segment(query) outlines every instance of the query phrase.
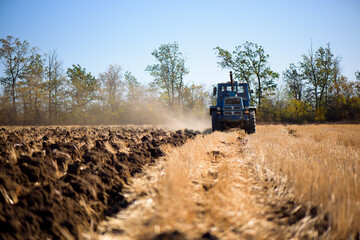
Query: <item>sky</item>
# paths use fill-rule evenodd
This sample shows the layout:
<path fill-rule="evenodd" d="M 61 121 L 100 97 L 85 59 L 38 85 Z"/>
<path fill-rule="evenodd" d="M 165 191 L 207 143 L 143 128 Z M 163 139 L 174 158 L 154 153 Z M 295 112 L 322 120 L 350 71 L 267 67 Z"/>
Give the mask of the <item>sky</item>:
<path fill-rule="evenodd" d="M 37 46 L 43 53 L 56 50 L 63 63 L 64 72 L 74 64 L 79 64 L 96 77 L 110 65 L 119 64 L 122 68 L 122 73 L 129 70 L 143 84 L 149 84 L 153 79 L 145 69 L 148 65 L 156 64 L 156 59 L 150 54 L 162 44 L 177 42 L 182 53 L 187 59 L 185 65 L 191 72 L 184 77 L 187 83 L 203 84 L 209 89 L 218 82 L 227 81 L 229 77 L 228 69 L 222 69 L 217 65 L 218 60 L 214 50 L 216 46 L 232 51 L 247 40 L 262 45 L 269 57 L 269 64 L 272 69 L 280 74 L 292 63 L 300 62 L 303 54 L 307 54 L 312 45 L 314 50 L 329 43 L 334 55 L 341 57 L 342 74 L 350 80 L 355 80 L 354 73 L 360 69 L 360 0 L 255 0 L 251 1 L 233 0 L 181 0 L 176 1 L 146 0 L 6 0 L 0 0 L 0 39 L 9 35 L 29 42 L 31 46 Z"/>

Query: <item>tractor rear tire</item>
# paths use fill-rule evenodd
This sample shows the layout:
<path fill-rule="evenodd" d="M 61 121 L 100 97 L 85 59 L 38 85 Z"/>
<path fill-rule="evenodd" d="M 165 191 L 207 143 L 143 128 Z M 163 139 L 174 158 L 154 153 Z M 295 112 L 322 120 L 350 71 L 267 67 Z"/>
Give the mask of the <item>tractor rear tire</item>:
<path fill-rule="evenodd" d="M 212 114 L 212 130 L 213 132 L 217 131 L 221 131 L 222 130 L 221 126 L 221 122 L 218 121 L 218 115 L 216 111 L 213 111 Z"/>
<path fill-rule="evenodd" d="M 255 111 L 251 111 L 249 114 L 249 122 L 245 130 L 247 132 L 245 133 L 251 134 L 256 132 L 256 124 Z"/>

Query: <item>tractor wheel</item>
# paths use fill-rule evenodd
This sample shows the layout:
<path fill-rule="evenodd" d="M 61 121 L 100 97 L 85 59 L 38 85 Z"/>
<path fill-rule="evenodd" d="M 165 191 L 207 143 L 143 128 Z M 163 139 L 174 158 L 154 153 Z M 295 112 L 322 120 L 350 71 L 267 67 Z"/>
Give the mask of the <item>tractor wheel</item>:
<path fill-rule="evenodd" d="M 214 133 L 217 129 L 219 131 L 223 130 L 221 128 L 221 124 L 218 120 L 218 116 L 216 111 L 213 111 L 212 114 L 212 130 Z"/>
<path fill-rule="evenodd" d="M 251 134 L 256 132 L 256 124 L 255 111 L 251 111 L 249 115 L 249 122 L 245 130 L 247 132 L 245 133 Z"/>

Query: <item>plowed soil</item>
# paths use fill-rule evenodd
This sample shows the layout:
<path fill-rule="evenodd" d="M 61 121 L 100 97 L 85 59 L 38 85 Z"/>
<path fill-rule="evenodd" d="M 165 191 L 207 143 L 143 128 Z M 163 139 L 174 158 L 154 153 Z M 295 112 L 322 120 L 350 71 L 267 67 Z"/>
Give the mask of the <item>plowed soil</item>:
<path fill-rule="evenodd" d="M 82 239 L 81 233 L 85 231 L 93 231 L 97 229 L 97 225 L 105 216 L 114 214 L 120 207 L 125 207 L 129 204 L 121 193 L 122 188 L 126 185 L 129 178 L 142 171 L 142 167 L 153 162 L 164 154 L 160 147 L 166 143 L 178 147 L 201 132 L 187 130 L 174 132 L 151 128 L 121 127 L 30 127 L 26 128 L 0 128 L 0 239 Z"/>

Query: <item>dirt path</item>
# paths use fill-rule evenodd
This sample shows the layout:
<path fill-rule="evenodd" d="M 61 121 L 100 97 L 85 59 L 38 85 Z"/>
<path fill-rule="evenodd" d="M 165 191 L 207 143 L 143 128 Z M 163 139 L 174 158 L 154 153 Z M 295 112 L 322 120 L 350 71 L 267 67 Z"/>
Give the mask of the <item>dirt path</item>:
<path fill-rule="evenodd" d="M 150 167 L 142 174 L 133 179 L 127 188 L 125 196 L 128 202 L 133 202 L 128 207 L 100 224 L 96 233 L 89 233 L 87 237 L 97 239 L 286 239 L 303 237 L 316 238 L 317 233 L 306 228 L 311 220 L 304 207 L 293 204 L 291 194 L 287 191 L 278 191 L 271 181 L 261 181 L 257 176 L 254 166 L 246 158 L 244 153 L 247 141 L 244 135 L 240 132 L 216 133 L 210 135 L 200 136 L 181 147 L 164 149 L 168 155 L 155 165 Z"/>

